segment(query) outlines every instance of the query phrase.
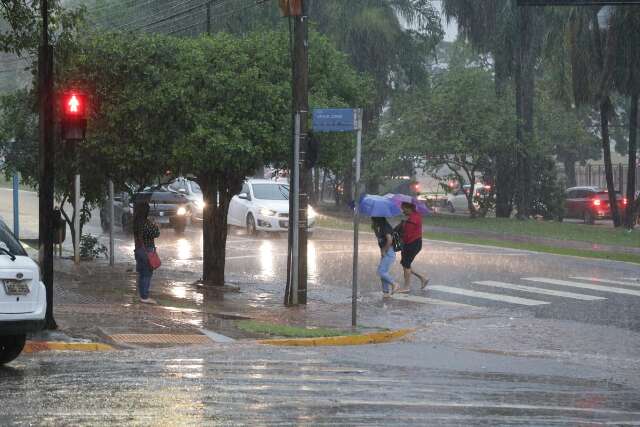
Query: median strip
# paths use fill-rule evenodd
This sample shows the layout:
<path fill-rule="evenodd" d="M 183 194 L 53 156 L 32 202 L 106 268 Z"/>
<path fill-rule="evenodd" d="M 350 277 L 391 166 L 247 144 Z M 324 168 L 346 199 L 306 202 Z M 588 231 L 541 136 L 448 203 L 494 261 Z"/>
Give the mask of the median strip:
<path fill-rule="evenodd" d="M 350 335 L 326 337 L 310 338 L 294 338 L 257 340 L 257 342 L 261 344 L 279 346 L 344 346 L 355 345 L 378 344 L 390 342 L 401 338 L 411 333 L 415 332 L 415 329 L 399 329 L 399 330 L 379 332 L 357 335 Z"/>

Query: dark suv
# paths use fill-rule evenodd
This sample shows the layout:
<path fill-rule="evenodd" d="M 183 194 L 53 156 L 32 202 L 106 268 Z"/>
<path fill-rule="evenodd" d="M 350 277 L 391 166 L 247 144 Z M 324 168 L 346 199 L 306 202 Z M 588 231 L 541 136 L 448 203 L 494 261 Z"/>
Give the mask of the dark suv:
<path fill-rule="evenodd" d="M 191 221 L 192 214 L 189 201 L 184 195 L 167 190 L 163 187 L 147 187 L 141 192 L 136 193 L 132 196 L 125 192 L 114 195 L 114 225 L 120 225 L 125 232 L 132 232 L 133 208 L 133 204 L 137 201 L 146 200 L 150 206 L 149 218 L 156 222 L 159 226 L 167 226 L 172 228 L 178 233 L 183 233 Z M 101 224 L 104 232 L 109 229 L 109 224 L 108 203 L 105 202 L 100 211 Z"/>
<path fill-rule="evenodd" d="M 586 224 L 594 224 L 596 219 L 611 219 L 611 211 L 609 203 L 609 196 L 607 190 L 596 187 L 573 187 L 566 190 L 565 197 L 565 218 L 576 218 L 583 219 Z M 619 213 L 623 216 L 627 203 L 627 199 L 623 197 L 617 191 L 616 194 Z"/>

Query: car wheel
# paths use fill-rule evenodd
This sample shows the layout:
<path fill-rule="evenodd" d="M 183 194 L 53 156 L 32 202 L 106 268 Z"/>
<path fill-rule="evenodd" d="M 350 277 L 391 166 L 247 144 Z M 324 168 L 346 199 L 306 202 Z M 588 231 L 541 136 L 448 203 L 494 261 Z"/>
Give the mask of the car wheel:
<path fill-rule="evenodd" d="M 8 336 L 0 336 L 0 366 L 10 362 L 19 356 L 24 348 L 26 339 L 26 335 L 12 335 Z"/>
<path fill-rule="evenodd" d="M 246 226 L 247 234 L 253 236 L 257 235 L 257 231 L 256 224 L 255 220 L 252 214 L 248 214 L 246 222 Z"/>
<path fill-rule="evenodd" d="M 591 225 L 595 224 L 595 218 L 591 211 L 588 210 L 584 212 L 584 220 L 585 224 L 587 224 Z"/>
<path fill-rule="evenodd" d="M 455 211 L 455 209 L 452 203 L 451 202 L 447 202 L 447 208 L 450 213 L 454 213 Z"/>
<path fill-rule="evenodd" d="M 174 231 L 178 234 L 183 234 L 185 231 L 187 226 L 185 221 L 181 221 L 177 223 L 176 223 L 174 227 Z"/>

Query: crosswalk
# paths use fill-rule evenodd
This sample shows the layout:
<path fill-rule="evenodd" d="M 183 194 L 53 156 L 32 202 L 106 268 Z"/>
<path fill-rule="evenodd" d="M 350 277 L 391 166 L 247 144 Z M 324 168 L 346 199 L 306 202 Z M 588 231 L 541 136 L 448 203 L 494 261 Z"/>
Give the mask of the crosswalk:
<path fill-rule="evenodd" d="M 536 277 L 522 277 L 512 283 L 503 281 L 489 280 L 482 280 L 471 282 L 470 286 L 458 285 L 431 285 L 426 288 L 425 296 L 400 294 L 394 295 L 394 299 L 421 304 L 446 304 L 470 307 L 481 307 L 485 304 L 503 303 L 508 306 L 521 306 L 528 307 L 547 306 L 558 302 L 573 301 L 598 303 L 619 295 L 640 297 L 640 283 L 620 278 L 612 278 L 577 276 L 566 278 Z M 448 301 L 447 297 L 452 297 L 454 301 Z M 465 299 L 460 302 L 461 297 Z"/>

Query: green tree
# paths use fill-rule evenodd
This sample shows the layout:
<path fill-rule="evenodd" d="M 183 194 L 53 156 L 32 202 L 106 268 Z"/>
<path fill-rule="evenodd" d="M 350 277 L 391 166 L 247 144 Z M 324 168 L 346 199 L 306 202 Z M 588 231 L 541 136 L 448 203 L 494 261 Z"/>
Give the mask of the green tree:
<path fill-rule="evenodd" d="M 398 151 L 417 158 L 422 158 L 427 169 L 439 169 L 446 166 L 460 183 L 469 183 L 473 189 L 479 175 L 489 179 L 495 176 L 495 156 L 497 151 L 514 147 L 515 139 L 514 129 L 516 120 L 513 110 L 505 100 L 497 96 L 491 72 L 482 68 L 455 67 L 434 78 L 433 88 L 425 87 L 411 94 L 401 115 L 393 118 L 387 130 L 389 135 L 387 143 L 396 146 Z M 474 205 L 474 192 L 469 190 L 467 197 L 470 214 L 473 218 L 479 214 Z"/>

